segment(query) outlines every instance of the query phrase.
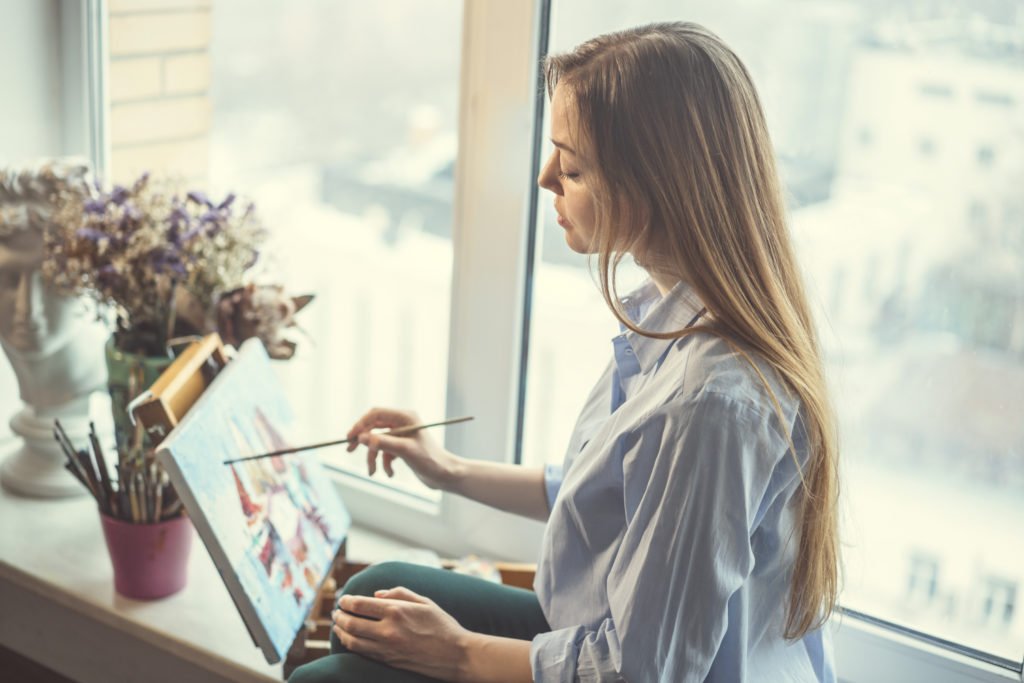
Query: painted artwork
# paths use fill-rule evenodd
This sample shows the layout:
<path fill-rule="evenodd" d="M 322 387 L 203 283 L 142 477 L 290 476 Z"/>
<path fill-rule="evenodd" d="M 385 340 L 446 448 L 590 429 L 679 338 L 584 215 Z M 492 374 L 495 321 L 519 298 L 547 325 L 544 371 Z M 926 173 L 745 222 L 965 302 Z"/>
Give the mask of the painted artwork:
<path fill-rule="evenodd" d="M 283 659 L 309 612 L 350 525 L 350 518 L 337 492 L 312 451 L 224 465 L 223 461 L 292 447 L 289 429 L 295 420 L 262 344 L 254 339 L 242 345 L 237 357 L 222 370 L 181 422 L 161 444 L 158 453 L 253 637 L 271 664 Z"/>

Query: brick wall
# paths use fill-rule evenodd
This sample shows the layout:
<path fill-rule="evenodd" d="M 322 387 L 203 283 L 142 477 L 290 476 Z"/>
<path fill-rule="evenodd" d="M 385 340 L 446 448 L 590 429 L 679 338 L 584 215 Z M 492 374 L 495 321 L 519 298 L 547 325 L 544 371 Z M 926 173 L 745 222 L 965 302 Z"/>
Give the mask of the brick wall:
<path fill-rule="evenodd" d="M 180 179 L 189 184 L 203 184 L 207 181 L 209 158 L 209 133 L 211 125 L 210 74 L 211 0 L 109 0 L 109 70 L 111 158 L 111 173 L 113 182 L 128 183 L 144 171 Z"/>

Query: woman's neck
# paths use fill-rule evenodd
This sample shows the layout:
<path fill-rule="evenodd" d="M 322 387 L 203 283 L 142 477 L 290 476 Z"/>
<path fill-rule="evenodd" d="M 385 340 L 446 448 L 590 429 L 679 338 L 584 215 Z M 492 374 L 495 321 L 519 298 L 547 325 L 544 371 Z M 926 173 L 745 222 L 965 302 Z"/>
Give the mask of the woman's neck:
<path fill-rule="evenodd" d="M 664 296 L 681 280 L 676 276 L 674 276 L 663 273 L 655 272 L 648 269 L 648 274 L 657 287 L 661 295 Z"/>

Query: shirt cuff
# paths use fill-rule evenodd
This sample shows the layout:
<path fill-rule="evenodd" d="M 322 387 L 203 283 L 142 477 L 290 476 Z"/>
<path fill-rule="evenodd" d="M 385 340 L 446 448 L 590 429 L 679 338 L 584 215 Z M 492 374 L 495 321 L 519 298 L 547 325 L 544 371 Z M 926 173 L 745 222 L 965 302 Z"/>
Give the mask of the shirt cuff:
<path fill-rule="evenodd" d="M 562 465 L 547 464 L 545 468 L 544 475 L 544 483 L 549 507 L 549 511 L 553 509 L 555 499 L 560 488 L 563 478 L 563 469 Z"/>
<path fill-rule="evenodd" d="M 578 644 L 583 638 L 585 634 L 582 626 L 576 626 L 539 634 L 532 640 L 530 653 L 532 674 L 534 683 L 571 683 L 575 680 Z"/>

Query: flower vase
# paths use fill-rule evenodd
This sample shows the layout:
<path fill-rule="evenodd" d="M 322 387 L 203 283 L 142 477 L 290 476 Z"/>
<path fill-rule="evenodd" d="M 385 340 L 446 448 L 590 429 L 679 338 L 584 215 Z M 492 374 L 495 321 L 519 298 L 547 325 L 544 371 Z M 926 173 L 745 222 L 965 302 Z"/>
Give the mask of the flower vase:
<path fill-rule="evenodd" d="M 127 449 L 132 441 L 134 431 L 128 411 L 128 406 L 131 401 L 152 385 L 174 360 L 168 356 L 148 356 L 124 351 L 117 348 L 112 337 L 107 343 L 105 349 L 106 362 L 108 370 L 108 383 L 116 441 L 118 449 Z"/>

